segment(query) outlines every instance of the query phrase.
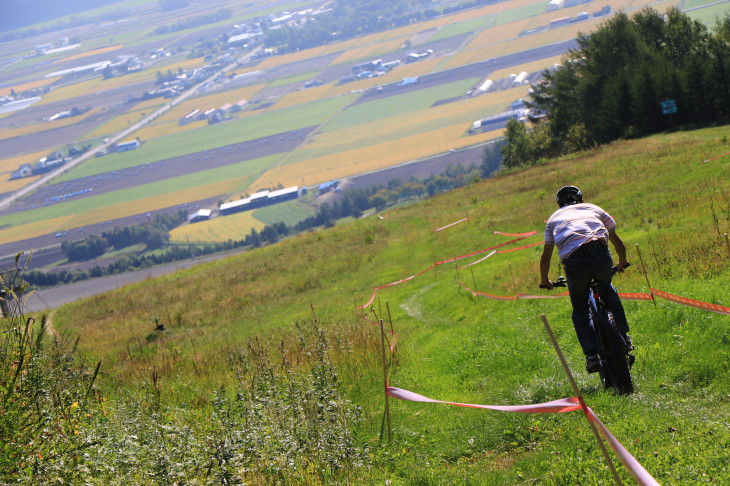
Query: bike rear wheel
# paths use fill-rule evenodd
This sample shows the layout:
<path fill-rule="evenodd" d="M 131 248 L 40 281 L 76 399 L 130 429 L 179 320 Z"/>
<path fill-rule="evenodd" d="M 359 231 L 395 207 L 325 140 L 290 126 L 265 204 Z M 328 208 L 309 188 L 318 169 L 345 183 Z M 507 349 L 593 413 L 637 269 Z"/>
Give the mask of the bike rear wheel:
<path fill-rule="evenodd" d="M 623 341 L 617 328 L 612 314 L 604 310 L 598 313 L 592 312 L 594 326 L 598 336 L 601 349 L 600 356 L 603 362 L 600 374 L 605 389 L 613 388 L 618 394 L 629 394 L 633 392 L 633 385 L 630 373 L 630 366 Z"/>

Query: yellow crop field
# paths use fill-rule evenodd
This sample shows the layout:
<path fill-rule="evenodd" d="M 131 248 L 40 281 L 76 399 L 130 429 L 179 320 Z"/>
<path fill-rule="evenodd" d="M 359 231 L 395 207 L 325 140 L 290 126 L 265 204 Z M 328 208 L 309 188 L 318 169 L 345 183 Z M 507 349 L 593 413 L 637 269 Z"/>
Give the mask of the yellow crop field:
<path fill-rule="evenodd" d="M 187 224 L 174 229 L 170 233 L 171 241 L 184 242 L 188 241 L 192 242 L 224 242 L 228 240 L 239 240 L 244 239 L 250 232 L 252 228 L 258 231 L 264 228 L 265 224 L 254 218 L 252 210 L 191 224 Z"/>
<path fill-rule="evenodd" d="M 173 73 L 176 72 L 180 69 L 186 70 L 195 68 L 203 66 L 206 63 L 204 57 L 196 57 L 198 58 L 186 59 L 164 66 L 164 71 L 171 70 Z M 151 69 L 155 68 L 154 64 Z M 156 70 L 155 73 L 156 76 Z"/>
<path fill-rule="evenodd" d="M 18 94 L 30 89 L 39 88 L 49 85 L 61 78 L 59 77 L 53 77 L 51 78 L 45 78 L 38 80 L 15 85 L 3 86 L 0 90 L 0 96 L 7 96 L 11 94 L 11 90 L 15 91 Z"/>
<path fill-rule="evenodd" d="M 368 58 L 376 58 L 384 54 L 396 51 L 403 45 L 403 39 L 392 39 L 356 48 L 347 50 L 332 63 L 337 64 L 353 63 Z"/>
<path fill-rule="evenodd" d="M 276 103 L 276 108 L 281 109 L 314 101 L 324 98 L 326 93 L 332 88 L 332 85 L 323 85 L 289 93 Z"/>
<path fill-rule="evenodd" d="M 490 15 L 501 12 L 508 9 L 518 8 L 536 3 L 535 0 L 512 0 L 507 3 L 498 3 L 473 10 L 457 13 L 446 19 L 451 19 L 452 22 L 463 22 L 478 17 Z"/>
<path fill-rule="evenodd" d="M 560 63 L 562 59 L 562 55 L 560 56 L 555 56 L 551 58 L 541 59 L 537 61 L 496 71 L 493 72 L 490 76 L 491 79 L 499 79 L 508 77 L 511 74 L 517 74 L 522 71 L 530 73 L 537 71 L 542 71 L 553 66 L 555 63 Z"/>
<path fill-rule="evenodd" d="M 364 91 L 379 84 L 383 84 L 383 77 L 372 78 L 355 81 L 343 84 L 334 84 L 324 85 L 329 88 L 323 96 L 325 98 L 329 98 L 348 94 L 357 90 L 361 90 Z"/>
<path fill-rule="evenodd" d="M 176 205 L 187 203 L 191 201 L 214 197 L 232 192 L 242 186 L 249 178 L 243 177 L 204 185 L 197 187 L 163 194 L 134 201 L 117 204 L 112 204 L 73 215 L 7 228 L 0 230 L 0 244 L 12 242 L 56 232 L 103 222 L 109 220 L 157 210 Z"/>
<path fill-rule="evenodd" d="M 427 74 L 433 71 L 440 61 L 440 58 L 432 58 L 414 63 L 402 65 L 396 68 L 382 76 L 362 80 L 358 80 L 343 84 L 335 84 L 325 85 L 329 89 L 322 94 L 321 98 L 333 97 L 347 94 L 356 90 L 365 90 L 379 85 L 383 85 L 400 81 L 404 78 L 409 77 L 415 77 Z"/>
<path fill-rule="evenodd" d="M 378 84 L 386 84 L 401 80 L 408 77 L 416 77 L 433 72 L 437 65 L 440 63 L 441 59 L 434 57 L 425 59 L 425 60 L 399 66 L 390 72 L 381 77 Z"/>
<path fill-rule="evenodd" d="M 201 120 L 182 125 L 181 125 L 176 121 L 171 121 L 163 123 L 158 123 L 144 127 L 134 134 L 142 140 L 148 140 L 169 135 L 207 126 L 208 124 L 207 120 Z"/>
<path fill-rule="evenodd" d="M 258 64 L 254 70 L 259 70 L 268 69 L 286 64 L 287 64 L 325 55 L 331 47 L 331 45 L 327 45 L 304 50 L 293 53 L 289 53 L 265 58 L 262 62 Z"/>
<path fill-rule="evenodd" d="M 123 46 L 123 44 L 118 44 L 110 46 L 94 49 L 89 51 L 83 52 L 67 57 L 63 58 L 63 61 L 69 61 L 79 59 L 93 55 L 101 54 L 115 51 L 121 49 Z"/>
<path fill-rule="evenodd" d="M 392 141 L 453 125 L 460 127 L 460 135 L 467 131 L 472 121 L 490 115 L 505 111 L 511 102 L 527 93 L 527 87 L 496 91 L 495 92 L 413 112 L 317 134 L 307 145 L 287 160 L 296 163 L 350 151 Z"/>
<path fill-rule="evenodd" d="M 205 110 L 212 108 L 218 108 L 227 103 L 234 104 L 242 99 L 247 100 L 266 86 L 264 83 L 235 89 L 222 91 L 218 91 L 209 95 L 196 97 L 188 99 L 172 108 L 153 123 L 158 124 L 172 122 L 177 123 L 179 119 L 196 109 Z"/>
<path fill-rule="evenodd" d="M 0 172 L 9 172 L 17 170 L 21 164 L 27 163 L 32 164 L 44 156 L 48 155 L 49 151 L 45 150 L 9 157 L 4 159 L 0 159 Z M 5 191 L 0 188 L 0 193 Z"/>
<path fill-rule="evenodd" d="M 0 244 L 3 244 L 49 234 L 61 231 L 72 226 L 67 223 L 74 217 L 72 216 L 65 216 L 35 223 L 31 223 L 24 225 L 2 229 L 0 231 Z"/>
<path fill-rule="evenodd" d="M 155 80 L 157 71 L 152 67 L 142 71 L 108 79 L 104 79 L 100 77 L 61 87 L 56 89 L 45 95 L 39 103 L 44 104 L 52 102 L 64 100 L 91 93 L 99 93 L 137 83 Z M 176 71 L 178 67 L 191 67 L 197 65 L 203 58 L 198 58 L 190 60 L 186 60 L 164 67 L 169 70 Z"/>
<path fill-rule="evenodd" d="M 113 118 L 86 134 L 86 138 L 92 138 L 101 137 L 117 133 L 129 127 L 130 124 L 138 121 L 144 116 L 149 115 L 161 107 L 166 103 L 159 98 L 155 98 L 146 100 L 132 106 L 130 110 Z"/>
<path fill-rule="evenodd" d="M 80 96 L 100 91 L 99 86 L 102 78 L 97 78 L 65 86 L 55 89 L 44 95 L 42 100 L 37 104 L 48 104 L 48 103 L 70 99 Z"/>
<path fill-rule="evenodd" d="M 517 37 L 517 34 L 525 30 L 530 22 L 530 19 L 523 19 L 517 21 L 485 29 L 478 34 L 467 46 L 465 50 L 473 49 L 500 42 Z"/>
<path fill-rule="evenodd" d="M 42 176 L 33 176 L 35 177 L 30 177 L 18 179 L 12 181 L 8 180 L 4 180 L 0 185 L 0 193 L 10 192 L 15 191 L 21 189 L 27 185 L 39 179 Z M 2 175 L 3 179 L 6 179 L 5 175 Z M 9 179 L 9 174 L 7 174 L 7 179 Z M 18 168 L 16 167 L 14 170 Z"/>
<path fill-rule="evenodd" d="M 255 187 L 265 187 L 280 182 L 285 186 L 298 184 L 303 178 L 310 184 L 316 184 L 335 179 L 341 179 L 353 174 L 359 174 L 383 169 L 446 151 L 476 144 L 501 136 L 502 130 L 464 137 L 464 124 L 459 124 L 395 140 L 309 160 L 299 163 L 276 167 L 266 172 L 251 185 Z"/>
<path fill-rule="evenodd" d="M 32 134 L 48 130 L 70 126 L 81 122 L 87 118 L 97 113 L 99 109 L 95 108 L 80 116 L 64 118 L 58 120 L 38 122 L 15 128 L 4 130 L 0 133 L 0 139 L 4 139 Z"/>

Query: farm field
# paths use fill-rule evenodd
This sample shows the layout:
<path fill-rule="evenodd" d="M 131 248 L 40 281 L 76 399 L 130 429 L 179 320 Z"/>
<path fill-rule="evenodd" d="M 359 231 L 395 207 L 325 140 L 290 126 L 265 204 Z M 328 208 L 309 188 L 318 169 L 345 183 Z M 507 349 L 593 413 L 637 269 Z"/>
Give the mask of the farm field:
<path fill-rule="evenodd" d="M 543 59 L 520 62 L 520 53 L 571 39 L 603 22 L 601 17 L 523 36 L 518 33 L 543 27 L 558 16 L 574 16 L 588 8 L 584 5 L 547 13 L 538 1 L 516 0 L 437 17 L 423 22 L 294 53 L 272 56 L 230 67 L 236 73 L 264 71 L 266 82 L 232 88 L 224 82 L 208 93 L 196 93 L 127 138 L 139 137 L 144 144 L 136 151 L 93 158 L 57 177 L 53 182 L 67 182 L 115 170 L 120 171 L 181 156 L 195 156 L 232 144 L 270 137 L 311 126 L 320 127 L 288 152 L 267 160 L 270 166 L 256 166 L 256 173 L 230 175 L 232 183 L 207 182 L 207 174 L 199 178 L 206 188 L 196 198 L 220 197 L 221 201 L 265 187 L 320 183 L 365 172 L 380 170 L 469 146 L 483 144 L 501 136 L 501 131 L 468 135 L 472 121 L 507 110 L 511 102 L 527 95 L 527 86 L 439 104 L 447 98 L 459 98 L 488 78 L 500 78 L 524 70 L 534 74 L 560 62 L 561 55 L 546 55 Z M 151 86 L 158 72 L 203 68 L 207 61 L 201 56 L 176 55 L 156 61 L 143 71 L 105 80 L 99 77 L 85 80 L 29 79 L 30 64 L 14 65 L 23 81 L 5 86 L 42 87 L 51 82 L 59 86 L 43 96 L 37 113 L 94 95 L 94 105 L 85 120 L 120 109 L 119 99 L 105 98 L 110 93 L 133 86 Z M 27 213 L 22 221 L 17 215 L 0 215 L 4 241 L 38 233 L 39 228 L 57 228 L 66 224 L 65 215 L 76 213 L 75 220 L 88 224 L 108 219 L 101 208 L 108 206 L 115 217 L 133 216 L 136 212 L 179 204 L 181 200 L 174 186 L 180 180 L 172 178 L 167 184 L 160 182 L 135 190 L 130 187 L 110 197 L 126 203 L 69 204 L 68 209 Z M 135 47 L 164 41 L 182 51 L 182 38 L 192 40 L 194 33 L 152 35 L 153 24 L 146 20 L 138 25 L 119 23 L 109 27 L 109 46 L 100 39 L 82 43 L 81 50 L 55 55 L 53 63 L 35 69 L 41 77 L 58 70 L 127 52 Z M 395 86 L 405 79 L 424 78 L 507 55 L 515 56 L 511 65 L 492 70 L 481 69 L 472 76 L 450 81 L 446 75 L 433 88 L 411 89 L 369 102 L 368 96 L 380 86 Z M 153 98 L 108 116 L 71 143 L 95 143 L 120 132 L 166 104 L 165 100 Z M 343 84 L 338 78 L 350 73 L 353 64 L 382 56 L 404 59 L 407 52 L 424 52 L 432 45 L 442 46 L 426 58 L 410 64 L 403 63 L 382 76 Z M 256 100 L 224 122 L 209 126 L 205 120 L 180 126 L 178 120 L 194 109 L 216 108 L 243 99 Z M 0 138 L 32 137 L 42 124 L 28 122 L 10 127 L 18 113 L 1 118 Z M 253 19 L 253 6 L 234 7 L 232 20 Z M 34 180 L 3 182 L 1 193 L 17 190 Z M 630 0 L 610 1 L 612 10 L 639 8 Z M 228 21 L 204 26 L 201 32 L 224 32 Z M 159 22 L 170 25 L 176 21 L 176 13 L 160 13 Z M 302 90 L 304 82 L 327 76 L 323 85 Z M 2 172 L 17 169 L 16 159 L 3 161 Z M 83 120 L 67 119 L 57 122 L 72 127 Z M 123 3 L 133 10 L 150 4 Z M 296 10 L 307 2 L 292 2 L 289 6 Z M 275 12 L 278 6 L 267 4 L 263 11 Z M 166 205 L 163 194 L 176 194 Z M 212 195 L 213 188 L 226 190 Z M 93 216 L 78 214 L 93 210 Z"/>

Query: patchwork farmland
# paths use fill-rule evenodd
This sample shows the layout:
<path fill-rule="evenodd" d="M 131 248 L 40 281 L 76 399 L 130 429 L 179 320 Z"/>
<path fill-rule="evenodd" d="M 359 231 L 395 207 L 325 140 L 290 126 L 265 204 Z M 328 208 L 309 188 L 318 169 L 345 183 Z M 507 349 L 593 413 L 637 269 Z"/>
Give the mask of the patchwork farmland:
<path fill-rule="evenodd" d="M 63 241 L 100 232 L 102 226 L 135 224 L 156 213 L 207 207 L 216 210 L 218 202 L 231 200 L 263 189 L 295 185 L 314 187 L 329 180 L 351 178 L 400 166 L 415 170 L 418 160 L 428 160 L 431 174 L 445 169 L 448 163 L 480 164 L 482 151 L 474 149 L 501 137 L 502 128 L 470 135 L 473 121 L 509 110 L 511 103 L 527 96 L 528 83 L 515 87 L 504 80 L 525 70 L 533 83 L 575 45 L 575 35 L 593 28 L 616 10 L 640 8 L 625 0 L 609 2 L 609 9 L 591 3 L 548 13 L 543 2 L 515 0 L 450 14 L 392 30 L 281 55 L 273 55 L 260 45 L 235 46 L 223 52 L 207 53 L 197 41 L 202 38 L 213 39 L 260 16 L 260 2 L 234 8 L 231 21 L 174 35 L 151 33 L 150 26 L 169 18 L 169 14 L 150 8 L 138 19 L 129 19 L 104 32 L 98 27 L 76 32 L 80 46 L 54 55 L 50 63 L 28 55 L 38 43 L 31 39 L 5 45 L 7 54 L 0 57 L 0 95 L 24 92 L 40 95 L 41 100 L 26 108 L 0 116 L 0 193 L 4 201 L 0 218 L 0 257 L 6 260 L 19 251 L 55 248 Z M 11 173 L 24 163 L 31 164 L 47 153 L 87 145 L 108 155 L 92 157 L 76 167 L 59 170 L 55 178 L 25 197 L 10 202 L 8 197 L 38 177 L 10 180 Z M 138 139 L 142 145 L 130 152 L 112 153 L 114 146 L 107 142 L 160 110 L 165 113 L 132 131 L 122 141 Z M 354 76 L 353 65 L 377 59 L 394 67 L 365 76 Z M 589 12 L 589 19 L 549 28 L 552 19 Z M 49 122 L 52 115 L 76 108 L 90 108 L 86 115 Z M 217 123 L 207 117 L 187 124 L 180 120 L 193 112 L 218 113 Z M 494 88 L 479 96 L 474 90 L 488 79 L 494 80 Z M 134 70 L 118 72 L 119 59 L 134 60 Z M 195 234 L 199 240 L 209 231 L 174 231 L 173 238 Z M 248 218 L 236 234 L 259 227 L 261 223 Z M 423 57 L 409 63 L 413 52 Z M 440 170 L 433 160 L 443 160 Z"/>

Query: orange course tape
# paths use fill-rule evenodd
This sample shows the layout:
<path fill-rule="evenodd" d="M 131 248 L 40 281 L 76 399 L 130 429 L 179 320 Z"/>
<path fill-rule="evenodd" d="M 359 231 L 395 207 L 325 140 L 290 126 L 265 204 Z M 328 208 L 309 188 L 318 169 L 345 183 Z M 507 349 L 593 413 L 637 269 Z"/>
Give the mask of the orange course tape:
<path fill-rule="evenodd" d="M 511 249 L 503 250 L 498 251 L 499 254 L 506 253 L 507 253 L 520 250 L 544 244 L 544 242 L 539 242 L 535 243 L 519 247 Z"/>
<path fill-rule="evenodd" d="M 712 304 L 683 297 L 677 296 L 652 288 L 651 291 L 655 296 L 681 304 L 725 315 L 730 315 L 730 307 L 714 304 Z"/>
<path fill-rule="evenodd" d="M 652 295 L 648 293 L 619 293 L 619 297 L 622 299 L 627 300 L 653 300 Z"/>

